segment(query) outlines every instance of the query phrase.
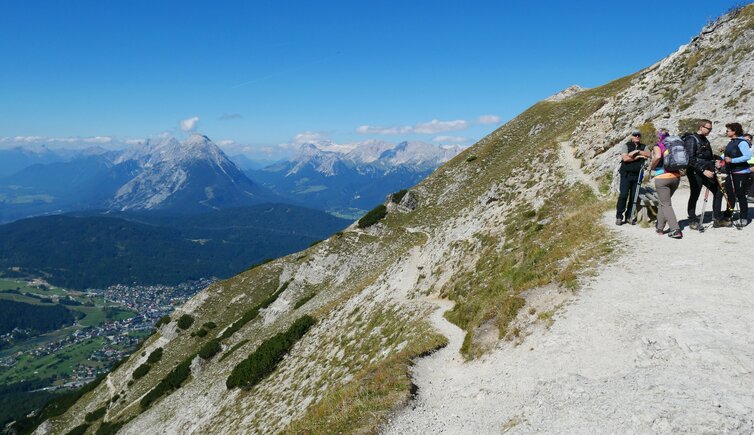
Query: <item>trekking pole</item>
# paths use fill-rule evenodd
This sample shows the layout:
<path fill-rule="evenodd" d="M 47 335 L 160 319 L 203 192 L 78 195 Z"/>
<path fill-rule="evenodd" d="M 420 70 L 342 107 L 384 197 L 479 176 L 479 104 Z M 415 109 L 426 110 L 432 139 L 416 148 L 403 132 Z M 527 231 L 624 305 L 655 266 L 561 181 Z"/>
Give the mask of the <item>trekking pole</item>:
<path fill-rule="evenodd" d="M 640 189 L 643 179 L 645 168 L 643 165 L 640 171 L 635 191 L 634 194 L 631 212 L 629 221 L 631 225 L 636 225 L 636 216 L 638 208 L 637 205 L 638 202 Z"/>
<path fill-rule="evenodd" d="M 727 206 L 727 211 L 731 212 L 731 218 L 734 211 L 734 207 L 731 203 L 727 194 L 727 190 L 725 188 L 724 184 L 720 181 L 720 177 L 726 178 L 728 174 L 716 173 L 715 178 L 726 202 Z"/>
<path fill-rule="evenodd" d="M 732 212 L 735 213 L 735 207 L 738 206 L 738 199 L 735 187 L 735 182 L 732 171 L 730 170 L 730 166 L 726 163 L 728 171 L 729 177 L 734 197 L 735 204 Z M 734 221 L 734 225 L 738 230 L 742 230 L 743 228 L 741 214 L 741 210 L 739 206 L 738 213 L 738 222 Z M 731 218 L 734 218 L 732 213 Z"/>
<path fill-rule="evenodd" d="M 707 203 L 710 190 L 708 186 L 703 186 L 706 188 L 704 197 L 703 206 L 702 205 L 700 220 L 698 229 L 699 233 L 704 232 L 705 229 L 703 224 L 704 220 L 704 216 Z"/>

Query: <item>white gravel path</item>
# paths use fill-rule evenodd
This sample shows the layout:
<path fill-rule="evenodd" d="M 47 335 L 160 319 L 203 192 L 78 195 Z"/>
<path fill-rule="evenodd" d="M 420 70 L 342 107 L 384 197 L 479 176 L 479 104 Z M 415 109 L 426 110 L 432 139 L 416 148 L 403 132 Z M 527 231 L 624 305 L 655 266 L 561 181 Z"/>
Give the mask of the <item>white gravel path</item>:
<path fill-rule="evenodd" d="M 463 333 L 437 313 L 432 321 L 451 341 L 447 349 L 416 362 L 414 377 L 419 389 L 417 399 L 390 421 L 386 433 L 448 433 L 452 434 L 521 433 L 754 433 L 754 271 L 751 267 L 754 250 L 754 224 L 742 230 L 709 228 L 703 235 L 687 229 L 682 241 L 655 235 L 653 229 L 615 225 L 612 213 L 605 215 L 604 223 L 614 229 L 627 248 L 619 260 L 603 268 L 556 317 L 551 329 L 539 328 L 517 347 L 505 342 L 494 352 L 480 360 L 464 364 L 458 353 Z M 673 199 L 678 218 L 685 218 L 686 190 L 681 189 Z"/>

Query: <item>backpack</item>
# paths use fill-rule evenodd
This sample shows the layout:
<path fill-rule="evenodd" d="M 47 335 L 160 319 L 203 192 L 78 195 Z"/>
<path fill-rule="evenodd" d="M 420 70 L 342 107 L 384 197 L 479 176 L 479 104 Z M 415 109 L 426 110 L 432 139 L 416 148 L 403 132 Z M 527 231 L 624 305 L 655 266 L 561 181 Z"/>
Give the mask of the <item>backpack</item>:
<path fill-rule="evenodd" d="M 689 148 L 683 139 L 678 136 L 668 136 L 664 141 L 666 149 L 663 158 L 663 166 L 665 170 L 674 172 L 684 170 L 689 166 L 690 156 L 691 153 Z"/>

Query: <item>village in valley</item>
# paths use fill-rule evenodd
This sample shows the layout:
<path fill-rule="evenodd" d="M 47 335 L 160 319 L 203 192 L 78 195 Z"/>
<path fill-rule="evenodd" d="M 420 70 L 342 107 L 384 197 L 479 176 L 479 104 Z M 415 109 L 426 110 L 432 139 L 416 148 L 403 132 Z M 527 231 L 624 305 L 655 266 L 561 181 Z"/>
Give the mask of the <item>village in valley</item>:
<path fill-rule="evenodd" d="M 130 355 L 146 337 L 152 334 L 156 322 L 213 282 L 207 278 L 173 286 L 161 285 L 114 285 L 107 288 L 76 291 L 53 287 L 44 281 L 37 279 L 27 281 L 3 279 L 0 283 L 0 299 L 45 306 L 62 305 L 79 317 L 72 324 L 41 334 L 33 330 L 17 328 L 0 336 L 0 385 L 28 381 L 41 381 L 41 389 L 53 390 L 79 387 L 108 372 L 113 365 Z"/>

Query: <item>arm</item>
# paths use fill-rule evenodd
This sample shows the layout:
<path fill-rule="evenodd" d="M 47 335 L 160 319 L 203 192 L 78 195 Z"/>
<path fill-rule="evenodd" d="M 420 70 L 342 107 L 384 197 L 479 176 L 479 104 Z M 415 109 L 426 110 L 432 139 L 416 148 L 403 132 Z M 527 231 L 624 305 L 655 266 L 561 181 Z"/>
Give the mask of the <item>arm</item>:
<path fill-rule="evenodd" d="M 740 157 L 730 159 L 730 162 L 733 163 L 747 162 L 751 157 L 751 152 L 746 141 L 741 140 L 738 144 L 739 149 L 743 155 Z"/>
<path fill-rule="evenodd" d="M 708 178 L 713 178 L 715 166 L 714 162 L 709 161 L 697 158 L 697 154 L 699 145 L 699 140 L 693 135 L 691 139 L 686 139 L 691 141 L 691 146 L 687 147 L 690 151 L 689 166 L 702 173 Z"/>
<path fill-rule="evenodd" d="M 662 157 L 659 146 L 655 146 L 653 149 L 652 154 L 652 159 L 650 165 L 650 170 L 654 171 L 655 170 L 657 165 Z"/>

